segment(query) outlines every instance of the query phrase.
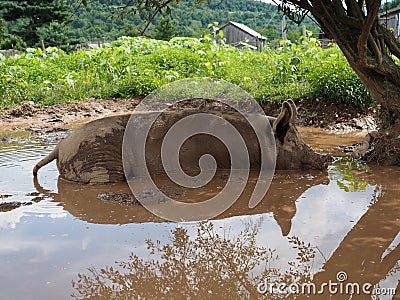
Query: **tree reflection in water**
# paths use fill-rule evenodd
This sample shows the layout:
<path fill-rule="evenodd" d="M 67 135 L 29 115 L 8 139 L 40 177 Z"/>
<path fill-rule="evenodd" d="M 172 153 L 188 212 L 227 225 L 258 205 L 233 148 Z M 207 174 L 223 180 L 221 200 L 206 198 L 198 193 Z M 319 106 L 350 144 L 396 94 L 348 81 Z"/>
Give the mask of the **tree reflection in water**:
<path fill-rule="evenodd" d="M 267 278 L 269 283 L 299 283 L 311 281 L 311 267 L 316 250 L 309 244 L 305 244 L 295 237 L 290 237 L 289 241 L 298 252 L 296 260 L 289 263 L 289 269 L 283 272 L 273 266 L 278 257 L 274 250 L 258 246 L 256 242 L 256 237 L 260 228 L 260 223 L 248 223 L 238 235 L 231 237 L 227 230 L 221 234 L 217 233 L 212 222 L 199 222 L 197 229 L 197 234 L 192 240 L 185 228 L 178 227 L 173 230 L 170 243 L 162 244 L 158 241 L 147 240 L 147 248 L 151 259 L 145 260 L 132 253 L 127 262 L 117 262 L 115 267 L 110 266 L 102 269 L 90 267 L 87 274 L 78 274 L 78 279 L 71 282 L 75 291 L 72 297 L 76 299 L 135 299 L 139 298 L 156 299 L 160 298 L 175 299 L 253 299 L 262 296 L 257 291 L 257 286 Z M 277 298 L 284 297 L 285 295 L 276 294 L 271 296 Z"/>
<path fill-rule="evenodd" d="M 363 179 L 361 175 L 369 172 L 369 167 L 366 165 L 358 161 L 348 157 L 344 157 L 337 160 L 328 171 L 328 175 L 330 180 L 335 180 L 339 188 L 347 192 L 357 192 L 366 190 L 368 183 L 367 181 Z"/>

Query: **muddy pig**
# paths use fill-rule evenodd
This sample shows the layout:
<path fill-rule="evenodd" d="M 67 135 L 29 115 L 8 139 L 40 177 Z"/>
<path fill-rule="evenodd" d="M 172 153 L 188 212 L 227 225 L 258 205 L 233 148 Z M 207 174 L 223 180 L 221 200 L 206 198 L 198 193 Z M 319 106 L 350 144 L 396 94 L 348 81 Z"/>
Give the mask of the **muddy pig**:
<path fill-rule="evenodd" d="M 88 123 L 78 128 L 58 144 L 52 152 L 34 166 L 33 173 L 35 177 L 40 168 L 56 159 L 60 177 L 66 180 L 88 184 L 100 184 L 126 181 L 122 161 L 122 146 L 125 129 L 131 114 L 103 118 Z M 289 100 L 283 103 L 281 112 L 277 118 L 267 117 L 272 128 L 276 143 L 276 169 L 325 169 L 330 160 L 329 156 L 317 154 L 303 140 L 295 125 L 297 111 L 293 102 Z M 211 154 L 217 162 L 217 167 L 223 169 L 230 169 L 230 156 L 222 142 L 210 135 L 198 135 L 190 138 L 182 145 L 183 151 L 180 151 L 180 162 L 184 170 L 198 170 L 198 158 L 205 153 Z M 160 150 L 163 136 L 170 127 L 181 119 L 194 112 L 189 110 L 176 110 L 163 113 L 163 117 L 157 119 L 156 130 L 150 130 L 146 145 L 146 162 L 150 174 L 162 172 L 162 164 L 160 158 Z M 249 156 L 251 169 L 256 169 L 260 167 L 260 147 L 257 137 L 249 124 L 238 112 L 206 112 L 213 113 L 227 120 L 238 130 L 245 141 Z"/>

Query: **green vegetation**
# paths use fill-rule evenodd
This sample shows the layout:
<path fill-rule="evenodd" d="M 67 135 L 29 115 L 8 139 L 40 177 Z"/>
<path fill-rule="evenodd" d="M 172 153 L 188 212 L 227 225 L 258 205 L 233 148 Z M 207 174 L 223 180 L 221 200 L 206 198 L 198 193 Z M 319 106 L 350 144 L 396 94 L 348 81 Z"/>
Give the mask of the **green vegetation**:
<path fill-rule="evenodd" d="M 226 80 L 239 86 L 249 92 L 259 101 L 273 101 L 278 102 L 290 98 L 294 99 L 302 97 L 330 99 L 360 106 L 372 102 L 372 99 L 337 47 L 333 46 L 327 50 L 322 50 L 315 39 L 308 39 L 299 44 L 285 42 L 277 49 L 266 48 L 263 53 L 238 49 L 225 45 L 216 43 L 209 34 L 200 39 L 176 37 L 167 42 L 139 37 L 134 38 L 124 37 L 101 48 L 67 54 L 61 50 L 51 47 L 44 50 L 31 48 L 21 55 L 9 58 L 0 57 L 0 108 L 31 101 L 40 104 L 78 100 L 90 97 L 100 98 L 105 97 L 130 97 L 138 95 L 145 95 L 165 84 L 179 79 L 197 77 L 212 77 Z"/>
<path fill-rule="evenodd" d="M 160 17 L 154 31 L 154 38 L 160 40 L 169 40 L 176 35 L 175 30 L 175 26 L 173 22 L 170 18 L 166 17 Z"/>
<path fill-rule="evenodd" d="M 173 7 L 170 16 L 177 26 L 178 35 L 183 36 L 201 37 L 206 31 L 207 25 L 213 22 L 218 22 L 221 26 L 231 21 L 242 23 L 257 31 L 272 40 L 279 40 L 281 37 L 281 22 L 283 13 L 279 11 L 276 6 L 259 1 L 249 0 L 212 0 L 208 3 L 204 2 L 200 5 L 188 0 L 183 0 L 177 5 Z M 287 38 L 292 41 L 298 40 L 301 35 L 301 27 L 290 21 L 287 21 Z M 303 23 L 310 30 L 317 32 L 318 26 L 307 17 Z"/>
<path fill-rule="evenodd" d="M 400 0 L 393 0 L 391 1 L 386 1 L 384 2 L 382 1 L 380 12 L 386 12 L 386 10 L 389 10 L 395 8 L 400 7 Z"/>
<path fill-rule="evenodd" d="M 74 0 L 74 5 L 70 6 L 72 0 L 64 0 L 64 6 L 60 6 L 60 1 L 51 0 L 41 1 L 37 0 L 31 1 L 8 1 L 0 0 L 0 18 L 6 19 L 6 27 L 8 33 L 23 39 L 29 47 L 40 47 L 42 39 L 45 46 L 55 46 L 68 51 L 71 45 L 82 42 L 89 41 L 115 40 L 122 36 L 138 36 L 148 22 L 147 13 L 128 13 L 122 19 L 119 8 L 128 2 L 127 1 L 117 0 L 101 0 L 87 1 L 86 6 L 76 5 L 82 1 Z M 279 12 L 276 6 L 258 1 L 250 0 L 212 0 L 208 3 L 199 4 L 189 0 L 181 0 L 167 17 L 172 21 L 167 26 L 174 25 L 174 30 L 168 29 L 176 36 L 199 37 L 207 33 L 207 24 L 217 22 L 222 25 L 232 21 L 242 23 L 266 36 L 271 40 L 279 40 L 281 35 L 281 26 L 282 12 Z M 165 15 L 158 15 L 151 23 L 145 35 L 149 37 L 159 38 L 159 28 L 165 25 Z M 292 22 L 288 21 L 288 29 L 287 33 L 288 39 L 295 41 L 301 34 L 301 28 Z M 317 25 L 307 18 L 305 22 L 308 29 L 317 32 Z"/>
<path fill-rule="evenodd" d="M 54 43 L 47 39 L 47 35 L 43 36 L 45 32 L 50 33 L 53 35 L 61 32 L 65 35 L 66 31 L 61 31 L 72 14 L 68 8 L 62 5 L 58 1 L 50 0 L 29 0 L 31 1 L 17 0 L 10 1 L 0 0 L 0 14 L 3 19 L 12 23 L 9 29 L 10 34 L 12 34 L 21 37 L 28 46 L 41 46 L 42 40 L 45 37 L 47 46 L 56 46 L 60 47 L 66 44 Z M 72 44 L 72 35 L 70 39 L 66 42 Z M 59 27 L 54 27 L 56 23 Z M 59 29 L 55 32 L 53 31 Z"/>
<path fill-rule="evenodd" d="M 14 35 L 8 34 L 4 25 L 4 20 L 0 18 L 0 49 L 9 49 L 22 50 L 26 49 L 26 43 L 19 37 Z"/>

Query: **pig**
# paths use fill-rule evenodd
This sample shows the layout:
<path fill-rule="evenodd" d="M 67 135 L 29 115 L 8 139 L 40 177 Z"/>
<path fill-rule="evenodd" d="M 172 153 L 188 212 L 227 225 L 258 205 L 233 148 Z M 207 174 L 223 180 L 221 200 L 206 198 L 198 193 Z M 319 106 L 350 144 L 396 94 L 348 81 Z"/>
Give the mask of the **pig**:
<path fill-rule="evenodd" d="M 71 134 L 61 141 L 49 155 L 37 163 L 33 170 L 33 175 L 37 176 L 38 170 L 45 165 L 56 159 L 61 179 L 86 184 L 101 184 L 121 182 L 126 181 L 122 160 L 122 147 L 125 129 L 132 114 L 125 114 L 98 119 L 83 125 L 75 130 Z M 305 143 L 296 127 L 297 111 L 293 102 L 289 100 L 283 103 L 281 112 L 278 117 L 267 117 L 272 128 L 276 143 L 276 169 L 325 169 L 331 159 L 328 155 L 321 155 L 315 152 Z M 180 153 L 180 163 L 185 171 L 195 173 L 199 171 L 198 160 L 205 153 L 211 154 L 215 158 L 218 169 L 230 169 L 230 155 L 222 142 L 210 135 L 200 134 L 189 138 L 182 146 Z M 150 131 L 146 144 L 146 163 L 150 174 L 163 173 L 160 151 L 163 137 L 168 129 L 179 120 L 193 113 L 193 110 L 174 110 L 165 112 L 156 122 Z M 234 111 L 207 111 L 207 113 L 213 113 L 227 120 L 239 131 L 245 142 L 249 156 L 251 169 L 260 169 L 260 146 L 256 135 L 246 120 L 238 113 Z M 143 117 L 154 112 L 145 112 Z"/>

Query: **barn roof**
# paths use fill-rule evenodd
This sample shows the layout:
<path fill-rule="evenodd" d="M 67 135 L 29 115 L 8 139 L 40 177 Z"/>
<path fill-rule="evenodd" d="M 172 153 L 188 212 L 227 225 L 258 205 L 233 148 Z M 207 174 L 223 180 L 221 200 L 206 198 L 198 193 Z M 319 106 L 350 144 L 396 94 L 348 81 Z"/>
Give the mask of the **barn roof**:
<path fill-rule="evenodd" d="M 255 38 L 267 39 L 267 37 L 263 36 L 259 33 L 254 30 L 243 24 L 231 21 L 230 22 L 221 27 L 219 30 L 223 30 L 222 29 L 230 24 L 236 27 L 252 36 L 257 37 Z"/>

